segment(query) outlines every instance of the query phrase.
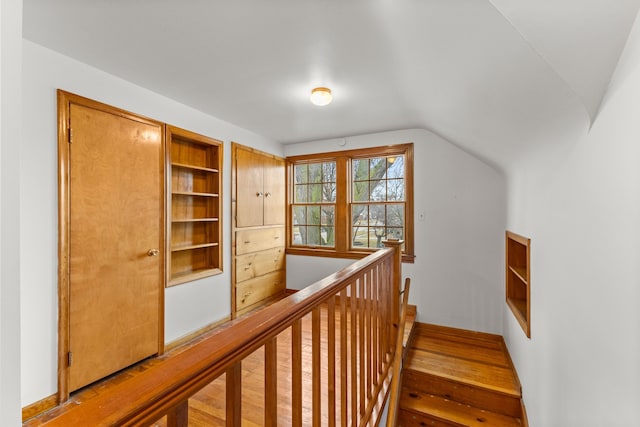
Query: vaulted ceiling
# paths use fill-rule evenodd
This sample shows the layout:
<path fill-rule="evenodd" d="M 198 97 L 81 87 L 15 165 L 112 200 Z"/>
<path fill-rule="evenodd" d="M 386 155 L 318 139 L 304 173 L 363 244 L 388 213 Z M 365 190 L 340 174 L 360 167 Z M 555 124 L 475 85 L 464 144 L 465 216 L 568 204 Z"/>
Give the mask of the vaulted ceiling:
<path fill-rule="evenodd" d="M 24 37 L 32 41 L 222 119 L 283 143 L 298 142 L 409 128 L 427 128 L 500 169 L 545 141 L 551 141 L 569 122 L 593 120 L 638 11 L 640 0 L 235 0 L 133 0 L 24 0 Z M 309 90 L 317 85 L 332 87 L 334 102 L 323 108 L 309 104 Z"/>

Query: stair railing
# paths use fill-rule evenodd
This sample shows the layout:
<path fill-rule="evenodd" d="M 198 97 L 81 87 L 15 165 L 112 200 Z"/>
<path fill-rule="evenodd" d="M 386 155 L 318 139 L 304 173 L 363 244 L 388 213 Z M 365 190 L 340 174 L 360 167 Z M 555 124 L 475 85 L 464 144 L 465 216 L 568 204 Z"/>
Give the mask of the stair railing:
<path fill-rule="evenodd" d="M 78 404 L 71 405 L 54 417 L 41 417 L 34 425 L 63 426 L 147 426 L 164 417 L 168 427 L 188 426 L 189 398 L 223 374 L 226 374 L 226 426 L 240 426 L 242 417 L 242 360 L 260 348 L 264 348 L 264 426 L 278 426 L 278 392 L 277 381 L 278 337 L 284 330 L 291 334 L 290 360 L 291 364 L 290 419 L 283 420 L 292 425 L 365 426 L 378 424 L 390 387 L 395 350 L 403 347 L 396 344 L 400 321 L 401 241 L 387 241 L 384 248 L 290 296 L 253 314 L 233 320 L 209 336 L 185 350 L 158 362 L 146 370 L 120 382 L 94 397 Z M 311 411 L 303 409 L 303 360 L 310 359 L 303 351 L 302 323 L 307 316 L 311 316 Z M 326 338 L 321 338 L 321 326 L 326 326 Z M 304 352 L 310 351 L 305 341 Z M 306 376 L 304 386 L 309 387 Z"/>

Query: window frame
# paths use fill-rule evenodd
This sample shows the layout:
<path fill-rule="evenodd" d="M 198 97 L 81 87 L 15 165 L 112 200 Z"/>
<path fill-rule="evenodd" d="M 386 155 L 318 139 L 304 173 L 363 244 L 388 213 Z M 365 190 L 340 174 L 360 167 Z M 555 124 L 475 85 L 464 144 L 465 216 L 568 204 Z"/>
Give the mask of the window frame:
<path fill-rule="evenodd" d="M 414 174 L 414 159 L 413 142 L 407 143 L 375 147 L 292 156 L 286 157 L 286 254 L 298 255 L 358 259 L 363 258 L 378 250 L 374 248 L 360 248 L 356 249 L 350 247 L 351 232 L 351 188 L 352 184 L 351 169 L 351 161 L 355 159 L 395 156 L 405 156 L 405 202 L 404 249 L 402 255 L 403 262 L 413 263 L 415 258 L 414 245 L 414 192 L 413 188 Z M 305 163 L 336 162 L 335 243 L 335 247 L 317 246 L 292 246 L 293 230 L 292 224 L 295 186 L 294 179 L 294 168 L 296 164 Z"/>

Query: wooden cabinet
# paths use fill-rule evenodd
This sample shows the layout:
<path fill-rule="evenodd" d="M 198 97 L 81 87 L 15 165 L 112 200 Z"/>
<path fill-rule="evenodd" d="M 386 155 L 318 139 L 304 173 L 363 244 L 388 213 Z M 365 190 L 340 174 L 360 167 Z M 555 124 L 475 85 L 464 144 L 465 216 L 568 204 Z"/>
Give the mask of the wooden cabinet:
<path fill-rule="evenodd" d="M 527 336 L 530 337 L 530 285 L 530 239 L 508 231 L 506 233 L 506 301 L 511 310 Z"/>
<path fill-rule="evenodd" d="M 279 158 L 242 147 L 236 144 L 234 150 L 236 163 L 236 227 L 271 225 L 284 225 L 285 219 L 285 172 L 284 159 Z"/>
<path fill-rule="evenodd" d="M 283 294 L 285 290 L 285 250 L 283 245 L 284 233 L 283 226 L 271 228 L 242 230 L 236 231 L 235 278 L 236 284 L 235 289 L 236 311 L 241 311 L 274 296 Z"/>
<path fill-rule="evenodd" d="M 167 287 L 215 274 L 222 272 L 221 229 L 220 215 L 221 211 L 221 182 L 222 142 L 188 131 L 167 125 L 167 170 L 172 171 L 168 174 L 167 189 L 167 233 L 169 242 L 167 252 Z"/>
<path fill-rule="evenodd" d="M 233 165 L 232 180 L 232 207 L 234 220 L 232 251 L 233 266 L 232 271 L 232 315 L 235 316 L 283 295 L 286 289 L 285 278 L 285 168 L 284 159 L 271 155 L 234 143 L 232 150 Z"/>

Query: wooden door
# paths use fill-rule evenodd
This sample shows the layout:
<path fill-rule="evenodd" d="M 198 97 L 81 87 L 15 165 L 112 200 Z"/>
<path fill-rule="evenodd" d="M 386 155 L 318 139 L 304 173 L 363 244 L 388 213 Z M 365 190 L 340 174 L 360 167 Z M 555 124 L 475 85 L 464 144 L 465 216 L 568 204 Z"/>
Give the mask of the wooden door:
<path fill-rule="evenodd" d="M 264 191 L 265 195 L 264 204 L 264 225 L 283 225 L 285 221 L 285 167 L 284 160 L 264 156 Z"/>
<path fill-rule="evenodd" d="M 262 156 L 252 151 L 236 148 L 236 227 L 260 226 L 263 225 L 263 205 L 264 197 Z"/>
<path fill-rule="evenodd" d="M 161 124 L 103 109 L 101 104 L 87 106 L 70 102 L 68 109 L 71 141 L 68 145 L 69 167 L 69 308 L 69 336 L 68 389 L 73 391 L 156 353 L 161 349 L 161 324 L 164 240 L 163 158 L 163 128 Z"/>

